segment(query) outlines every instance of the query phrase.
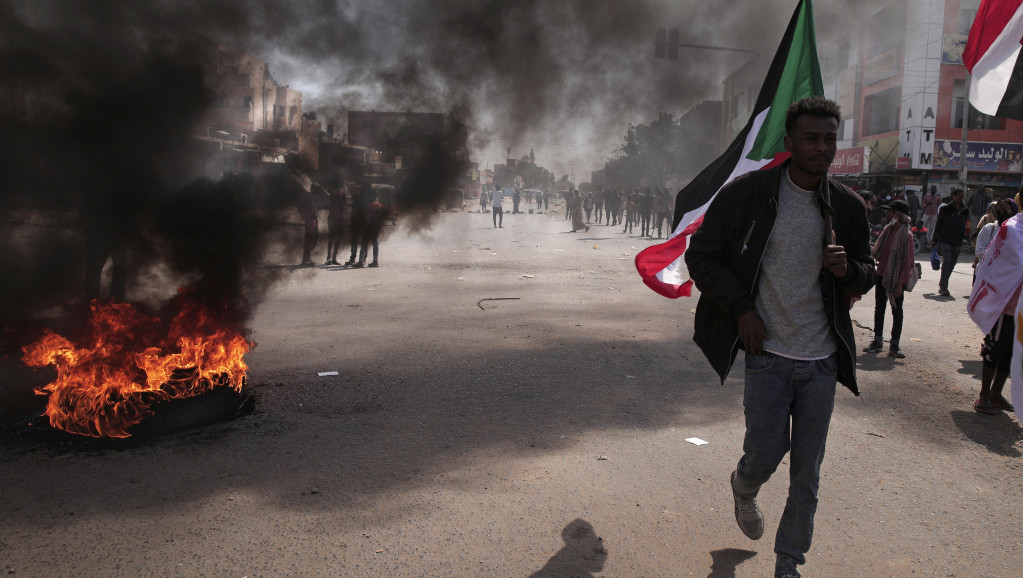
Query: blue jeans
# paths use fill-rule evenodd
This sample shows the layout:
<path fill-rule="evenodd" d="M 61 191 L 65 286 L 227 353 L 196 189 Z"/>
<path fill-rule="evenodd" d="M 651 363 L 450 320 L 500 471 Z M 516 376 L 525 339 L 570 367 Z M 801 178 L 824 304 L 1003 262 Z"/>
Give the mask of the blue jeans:
<path fill-rule="evenodd" d="M 939 249 L 942 259 L 940 278 L 939 285 L 939 289 L 944 290 L 948 290 L 948 284 L 952 271 L 958 260 L 961 248 L 961 243 L 956 245 L 945 243 L 939 243 Z"/>
<path fill-rule="evenodd" d="M 837 353 L 821 360 L 809 361 L 793 360 L 765 352 L 760 355 L 746 354 L 745 390 L 744 399 L 746 430 L 743 448 L 744 454 L 738 463 L 735 488 L 740 494 L 754 495 L 776 470 L 786 453 L 790 452 L 790 481 L 788 497 L 776 535 L 775 552 L 778 556 L 779 568 L 794 572 L 795 564 L 805 564 L 805 553 L 811 547 L 819 484 L 819 475 L 834 405 L 838 364 Z"/>

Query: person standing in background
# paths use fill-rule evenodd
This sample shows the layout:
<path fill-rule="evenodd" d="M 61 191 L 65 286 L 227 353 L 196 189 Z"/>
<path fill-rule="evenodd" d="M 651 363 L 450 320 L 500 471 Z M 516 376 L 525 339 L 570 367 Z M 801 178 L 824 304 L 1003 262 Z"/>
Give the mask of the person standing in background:
<path fill-rule="evenodd" d="M 927 243 L 931 244 L 937 219 L 937 213 L 942 201 L 936 186 L 932 185 L 928 193 L 925 194 L 922 199 L 922 223 L 927 231 Z"/>

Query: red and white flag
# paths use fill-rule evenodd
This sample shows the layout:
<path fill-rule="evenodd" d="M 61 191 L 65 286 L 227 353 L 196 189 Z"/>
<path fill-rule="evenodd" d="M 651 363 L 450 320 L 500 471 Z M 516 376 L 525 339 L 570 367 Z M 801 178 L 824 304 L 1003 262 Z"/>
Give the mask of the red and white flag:
<path fill-rule="evenodd" d="M 785 118 L 789 104 L 806 97 L 823 94 L 823 86 L 817 54 L 811 0 L 800 0 L 772 63 L 748 122 L 726 151 L 676 195 L 673 233 L 666 242 L 648 247 L 636 256 L 635 265 L 644 283 L 659 294 L 671 298 L 690 296 L 693 282 L 685 278 L 683 256 L 690 238 L 701 226 L 704 213 L 721 188 L 739 176 L 751 171 L 772 167 L 784 161 L 790 155 L 784 150 Z"/>
<path fill-rule="evenodd" d="M 1021 56 L 1021 42 L 1023 38 L 1023 0 L 982 0 L 970 32 L 963 56 L 964 63 L 972 75 L 969 98 L 972 105 L 982 113 L 993 116 L 1023 120 L 1023 60 Z"/>

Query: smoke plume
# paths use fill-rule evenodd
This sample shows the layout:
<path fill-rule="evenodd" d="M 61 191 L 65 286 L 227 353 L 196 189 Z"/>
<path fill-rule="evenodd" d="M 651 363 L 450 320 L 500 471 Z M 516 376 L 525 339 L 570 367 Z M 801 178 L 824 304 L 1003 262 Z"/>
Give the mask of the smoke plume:
<path fill-rule="evenodd" d="M 370 3 L 347 0 L 247 1 L 5 0 L 0 5 L 0 126 L 8 137 L 0 146 L 0 172 L 7 180 L 1 195 L 4 281 L 0 282 L 0 316 L 24 316 L 88 295 L 98 281 L 90 272 L 110 260 L 115 279 L 137 292 L 194 284 L 215 299 L 253 306 L 277 275 L 262 260 L 273 241 L 274 211 L 293 202 L 294 190 L 281 182 L 242 175 L 217 182 L 189 180 L 182 167 L 196 123 L 213 103 L 203 48 L 217 42 L 267 61 L 277 78 L 303 93 L 303 108 L 344 128 L 348 110 L 436 112 L 448 114 L 468 128 L 469 158 L 484 167 L 536 151 L 537 163 L 563 175 L 574 162 L 583 180 L 609 156 L 630 123 L 647 122 L 662 111 L 679 115 L 703 100 L 720 98 L 721 79 L 744 63 L 748 56 L 683 49 L 678 60 L 655 60 L 653 41 L 657 27 L 679 27 L 681 42 L 751 49 L 772 55 L 795 4 L 794 0 L 704 2 L 657 0 L 630 2 L 515 0 L 394 0 Z M 424 226 L 467 159 L 451 158 L 424 141 L 425 161 L 409 170 L 418 192 L 405 199 L 415 226 Z M 842 1 L 817 2 L 818 36 L 823 43 L 850 20 Z"/>

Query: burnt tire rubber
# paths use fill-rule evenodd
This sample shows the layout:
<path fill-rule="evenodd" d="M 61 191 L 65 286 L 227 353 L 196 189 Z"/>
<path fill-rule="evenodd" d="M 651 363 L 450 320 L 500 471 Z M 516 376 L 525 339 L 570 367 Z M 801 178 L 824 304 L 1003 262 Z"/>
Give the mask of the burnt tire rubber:
<path fill-rule="evenodd" d="M 229 387 L 217 387 L 203 394 L 192 397 L 161 402 L 154 405 L 152 415 L 129 429 L 132 437 L 139 438 L 149 438 L 162 436 L 200 427 L 216 422 L 234 418 L 241 414 L 242 406 L 249 400 L 249 396 L 244 395 Z"/>

